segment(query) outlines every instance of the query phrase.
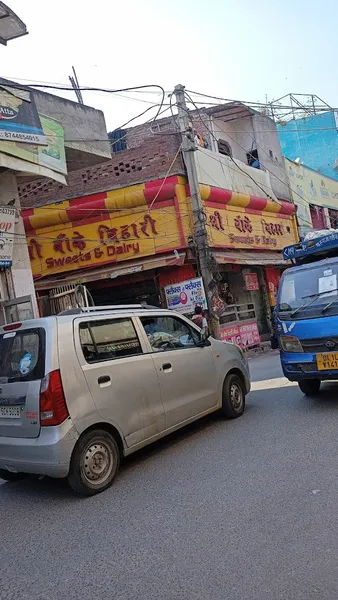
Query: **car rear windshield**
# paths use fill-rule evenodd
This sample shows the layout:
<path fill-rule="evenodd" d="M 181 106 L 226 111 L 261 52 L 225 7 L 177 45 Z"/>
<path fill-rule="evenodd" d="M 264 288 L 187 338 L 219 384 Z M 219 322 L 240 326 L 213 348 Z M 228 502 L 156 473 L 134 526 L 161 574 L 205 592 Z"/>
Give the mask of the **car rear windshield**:
<path fill-rule="evenodd" d="M 42 379 L 44 377 L 45 363 L 45 330 L 42 328 L 33 328 L 20 331 L 10 331 L 0 335 L 0 383 L 11 383 L 21 381 L 30 381 Z"/>

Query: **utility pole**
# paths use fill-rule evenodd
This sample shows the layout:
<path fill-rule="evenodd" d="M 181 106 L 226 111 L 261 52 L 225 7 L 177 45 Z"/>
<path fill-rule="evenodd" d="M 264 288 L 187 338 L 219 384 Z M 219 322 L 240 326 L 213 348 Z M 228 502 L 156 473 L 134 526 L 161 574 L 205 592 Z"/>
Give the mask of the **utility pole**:
<path fill-rule="evenodd" d="M 210 266 L 210 259 L 206 223 L 206 217 L 202 202 L 199 185 L 195 157 L 196 147 L 194 133 L 190 122 L 184 94 L 185 86 L 178 84 L 174 90 L 178 112 L 178 121 L 180 130 L 182 137 L 182 147 L 190 191 L 194 226 L 194 234 L 200 273 L 202 278 L 207 299 L 207 304 L 209 313 L 212 318 L 212 327 L 214 336 L 219 337 L 217 333 L 218 327 L 218 319 L 214 312 L 212 300 L 213 290 L 216 286 Z"/>

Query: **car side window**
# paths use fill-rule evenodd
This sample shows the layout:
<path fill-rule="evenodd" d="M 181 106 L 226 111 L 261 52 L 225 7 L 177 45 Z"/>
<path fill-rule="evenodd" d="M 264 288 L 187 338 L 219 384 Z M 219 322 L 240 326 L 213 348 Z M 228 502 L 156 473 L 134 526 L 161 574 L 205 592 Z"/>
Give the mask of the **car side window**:
<path fill-rule="evenodd" d="M 137 355 L 142 353 L 141 345 L 132 321 L 129 317 L 119 319 L 109 319 L 105 320 L 81 322 L 79 328 L 80 342 L 85 360 L 89 363 L 94 363 Z"/>
<path fill-rule="evenodd" d="M 196 347 L 199 340 L 198 332 L 178 317 L 174 316 L 168 316 L 158 317 L 141 317 L 140 319 L 146 333 L 152 349 L 154 352 Z"/>

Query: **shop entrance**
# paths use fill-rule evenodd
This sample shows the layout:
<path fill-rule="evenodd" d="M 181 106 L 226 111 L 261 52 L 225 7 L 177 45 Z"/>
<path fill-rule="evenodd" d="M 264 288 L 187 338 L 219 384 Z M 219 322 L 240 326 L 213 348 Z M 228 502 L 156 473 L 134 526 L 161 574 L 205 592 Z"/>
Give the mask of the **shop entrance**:
<path fill-rule="evenodd" d="M 226 307 L 220 318 L 220 329 L 222 339 L 235 342 L 244 347 L 250 347 L 270 338 L 270 311 L 266 286 L 262 269 L 258 267 L 243 267 L 239 265 L 224 265 L 222 272 L 221 295 L 226 303 Z"/>
<path fill-rule="evenodd" d="M 115 281 L 111 280 L 100 281 L 88 283 L 87 286 L 92 296 L 96 306 L 103 306 L 117 304 L 126 304 L 145 303 L 149 305 L 160 307 L 160 298 L 156 282 L 156 277 L 151 275 L 145 279 L 141 280 L 136 275 L 128 277 L 119 278 Z"/>

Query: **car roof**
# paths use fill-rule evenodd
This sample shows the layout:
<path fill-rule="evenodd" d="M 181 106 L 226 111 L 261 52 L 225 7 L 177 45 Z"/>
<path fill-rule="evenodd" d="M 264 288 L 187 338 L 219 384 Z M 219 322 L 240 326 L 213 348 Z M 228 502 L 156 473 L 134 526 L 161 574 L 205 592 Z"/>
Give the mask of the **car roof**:
<path fill-rule="evenodd" d="M 85 317 L 87 319 L 95 318 L 104 316 L 108 317 L 126 315 L 150 317 L 155 316 L 179 314 L 174 311 L 167 309 L 162 309 L 157 307 L 138 305 L 120 305 L 100 306 L 85 308 L 78 308 L 65 311 L 56 315 L 22 321 L 20 329 L 15 327 L 19 322 L 7 324 L 0 327 L 0 331 L 9 331 L 10 329 L 18 331 L 22 328 L 35 328 L 40 326 L 51 327 L 54 321 L 69 322 L 77 318 Z"/>

